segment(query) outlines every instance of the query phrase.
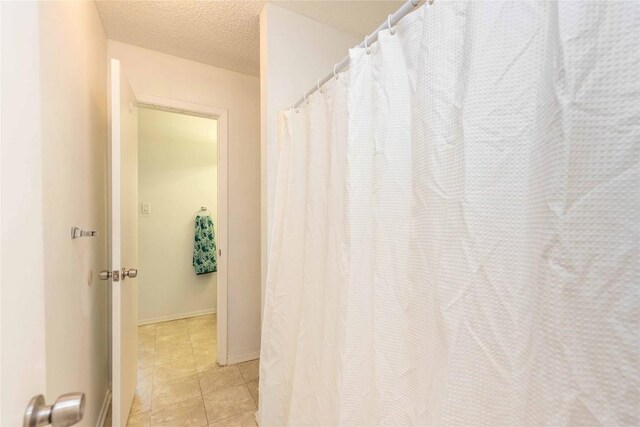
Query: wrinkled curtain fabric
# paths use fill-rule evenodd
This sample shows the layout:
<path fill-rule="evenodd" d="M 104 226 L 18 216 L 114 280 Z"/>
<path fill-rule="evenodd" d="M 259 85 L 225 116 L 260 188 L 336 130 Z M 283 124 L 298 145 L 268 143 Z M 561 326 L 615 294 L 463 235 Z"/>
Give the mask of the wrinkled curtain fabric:
<path fill-rule="evenodd" d="M 265 301 L 261 360 L 259 422 L 261 426 L 440 426 L 639 425 L 639 362 L 640 122 L 640 10 L 637 2 L 450 2 L 439 0 L 404 18 L 392 32 L 383 30 L 370 49 L 351 49 L 349 70 L 338 75 L 299 109 L 282 113 L 274 216 Z"/>

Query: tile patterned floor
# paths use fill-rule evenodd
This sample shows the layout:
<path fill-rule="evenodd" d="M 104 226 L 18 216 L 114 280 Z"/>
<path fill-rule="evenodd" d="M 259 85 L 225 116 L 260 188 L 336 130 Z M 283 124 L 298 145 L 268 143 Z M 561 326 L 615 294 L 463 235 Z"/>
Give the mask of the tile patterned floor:
<path fill-rule="evenodd" d="M 256 426 L 254 415 L 258 405 L 258 360 L 222 367 L 216 365 L 216 315 L 207 315 L 180 320 L 140 326 L 138 330 L 138 386 L 129 417 L 127 427 L 175 427 L 179 426 L 200 427 L 235 427 Z M 111 424 L 109 419 L 106 426 Z"/>

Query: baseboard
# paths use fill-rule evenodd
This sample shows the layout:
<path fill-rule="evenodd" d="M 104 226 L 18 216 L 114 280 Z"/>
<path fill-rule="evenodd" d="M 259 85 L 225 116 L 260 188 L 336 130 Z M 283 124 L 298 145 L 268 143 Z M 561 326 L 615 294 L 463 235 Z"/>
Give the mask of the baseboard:
<path fill-rule="evenodd" d="M 188 313 L 177 314 L 165 316 L 161 316 L 152 318 L 145 319 L 141 319 L 138 321 L 138 325 L 143 325 L 161 322 L 168 321 L 176 320 L 193 317 L 211 314 L 215 314 L 217 309 L 208 309 L 206 310 L 201 310 Z"/>
<path fill-rule="evenodd" d="M 111 390 L 107 390 L 107 392 L 104 397 L 104 398 L 99 414 L 96 425 L 96 427 L 104 427 L 104 424 L 106 420 L 112 397 Z"/>
<path fill-rule="evenodd" d="M 227 365 L 231 365 L 245 362 L 257 359 L 260 357 L 260 352 L 259 350 L 254 352 L 239 356 L 233 357 L 228 357 L 227 361 Z"/>

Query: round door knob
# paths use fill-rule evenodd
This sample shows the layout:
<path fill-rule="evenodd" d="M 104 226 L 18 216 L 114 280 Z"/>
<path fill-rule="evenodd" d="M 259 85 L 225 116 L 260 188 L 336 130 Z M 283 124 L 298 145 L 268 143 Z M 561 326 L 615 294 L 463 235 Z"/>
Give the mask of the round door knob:
<path fill-rule="evenodd" d="M 84 414 L 85 404 L 85 393 L 78 392 L 64 394 L 59 397 L 52 406 L 46 405 L 43 395 L 39 395 L 32 398 L 27 407 L 23 420 L 23 427 L 39 427 L 48 425 L 52 425 L 58 427 L 68 427 L 73 425 L 82 420 Z"/>
<path fill-rule="evenodd" d="M 57 427 L 66 427 L 71 426 L 79 422 L 83 418 L 85 406 L 85 393 L 68 393 L 60 396 L 55 402 L 51 411 L 51 424 Z"/>
<path fill-rule="evenodd" d="M 138 270 L 133 268 L 126 270 L 128 269 L 123 268 L 122 272 L 122 276 L 125 277 L 133 278 L 137 277 L 138 271 Z"/>

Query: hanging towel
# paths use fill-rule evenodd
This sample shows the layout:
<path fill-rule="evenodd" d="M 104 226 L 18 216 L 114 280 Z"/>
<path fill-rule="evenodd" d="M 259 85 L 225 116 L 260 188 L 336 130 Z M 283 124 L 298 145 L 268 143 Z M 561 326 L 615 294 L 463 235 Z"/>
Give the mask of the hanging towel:
<path fill-rule="evenodd" d="M 193 256 L 193 265 L 197 275 L 209 273 L 217 271 L 217 266 L 216 247 L 214 226 L 212 218 L 208 215 L 197 215 L 195 222 L 194 251 Z"/>

